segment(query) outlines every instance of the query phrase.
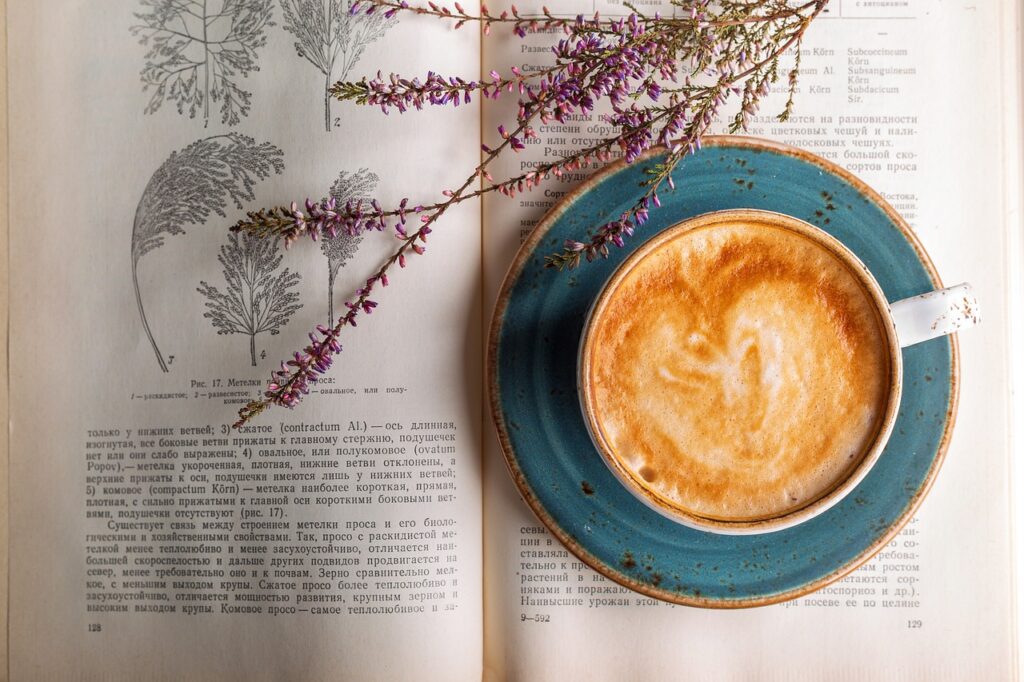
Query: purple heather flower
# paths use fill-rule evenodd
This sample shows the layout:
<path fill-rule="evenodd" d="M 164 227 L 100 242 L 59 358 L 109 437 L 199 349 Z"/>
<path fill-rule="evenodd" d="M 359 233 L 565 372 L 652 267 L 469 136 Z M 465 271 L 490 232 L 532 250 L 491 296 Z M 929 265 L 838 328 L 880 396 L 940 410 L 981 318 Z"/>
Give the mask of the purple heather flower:
<path fill-rule="evenodd" d="M 552 49 L 555 63 L 548 69 L 526 73 L 512 65 L 508 79 L 495 70 L 480 81 L 431 73 L 411 79 L 381 74 L 337 87 L 342 96 L 401 113 L 427 106 L 460 106 L 478 96 L 493 99 L 504 93 L 519 93 L 514 123 L 496 129 L 512 151 L 524 150 L 528 140 L 538 137 L 533 126 L 590 114 L 602 100 L 610 104 L 611 114 L 602 118 L 617 130 L 592 148 L 496 183 L 485 166 L 502 147 L 480 146 L 487 159 L 468 180 L 487 179 L 482 191 L 498 191 L 510 197 L 534 187 L 545 179 L 588 168 L 593 158 L 603 163 L 620 154 L 630 163 L 660 143 L 671 151 L 647 183 L 647 192 L 625 213 L 601 226 L 585 241 L 565 240 L 562 253 L 552 258 L 551 265 L 575 267 L 584 259 L 608 258 L 610 246 L 622 247 L 635 229 L 650 220 L 650 210 L 661 206 L 658 190 L 662 181 L 674 190 L 673 169 L 686 154 L 701 149 L 702 138 L 731 94 L 742 99 L 735 120 L 742 126 L 756 113 L 758 101 L 776 80 L 769 68 L 772 59 L 800 39 L 810 20 L 821 12 L 824 2 L 802 5 L 789 14 L 760 16 L 752 3 L 747 21 L 765 22 L 767 29 L 733 30 L 744 19 L 709 8 L 709 0 L 692 0 L 688 20 L 630 16 L 602 21 L 599 14 L 573 21 L 552 18 L 545 6 L 540 17 L 521 17 L 516 6 L 496 17 L 482 4 L 479 17 L 470 17 L 458 2 L 454 2 L 455 13 L 428 0 L 429 13 L 455 18 L 457 27 L 475 18 L 488 33 L 492 21 L 508 21 L 519 36 L 544 28 L 561 28 L 566 34 Z M 421 255 L 432 224 L 447 206 L 479 193 L 444 190 L 445 202 L 410 208 L 404 198 L 397 209 L 385 211 L 377 200 L 347 202 L 342 207 L 332 198 L 252 213 L 236 228 L 283 235 L 286 246 L 305 234 L 314 239 L 390 230 L 389 219 L 395 216 L 394 235 L 403 242 L 392 259 L 359 290 L 334 328 L 319 326 L 309 336 L 309 345 L 272 374 L 265 400 L 252 403 L 240 412 L 241 424 L 271 402 L 292 408 L 330 366 L 341 347 L 337 339 L 342 326 L 356 326 L 359 314 L 371 314 L 378 304 L 368 297 L 376 285 L 389 286 L 385 270 L 393 263 L 406 267 L 406 248 Z M 349 12 L 370 15 L 379 9 L 388 18 L 410 5 L 404 0 L 383 4 L 354 0 Z M 420 215 L 420 230 L 410 234 L 406 227 L 408 212 Z M 714 23 L 725 17 L 730 29 Z M 684 86 L 675 87 L 682 72 Z"/>

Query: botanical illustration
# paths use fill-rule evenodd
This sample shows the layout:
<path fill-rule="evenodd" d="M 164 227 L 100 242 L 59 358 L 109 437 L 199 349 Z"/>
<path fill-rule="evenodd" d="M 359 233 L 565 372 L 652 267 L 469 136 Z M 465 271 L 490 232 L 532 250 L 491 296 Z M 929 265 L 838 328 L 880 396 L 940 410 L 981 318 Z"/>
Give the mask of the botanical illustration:
<path fill-rule="evenodd" d="M 359 59 L 368 44 L 380 38 L 394 22 L 389 22 L 382 13 L 370 14 L 354 12 L 351 0 L 282 0 L 284 15 L 284 28 L 296 37 L 294 45 L 298 56 L 304 58 L 320 71 L 325 78 L 324 99 L 325 128 L 331 132 L 331 97 L 327 90 L 335 80 L 343 80 Z"/>
<path fill-rule="evenodd" d="M 271 143 L 258 143 L 251 137 L 233 133 L 205 138 L 171 154 L 149 180 L 136 209 L 131 243 L 133 284 L 143 327 L 152 346 L 161 370 L 168 371 L 168 366 L 158 347 L 146 317 L 138 282 L 138 266 L 141 258 L 163 245 L 166 237 L 185 233 L 184 224 L 201 225 L 214 213 L 223 218 L 229 201 L 240 209 L 255 198 L 254 189 L 256 183 L 284 170 L 283 152 Z"/>
<path fill-rule="evenodd" d="M 202 280 L 197 290 L 207 299 L 204 317 L 209 319 L 218 334 L 241 334 L 249 337 L 249 349 L 252 366 L 256 366 L 256 335 L 267 332 L 275 336 L 302 305 L 298 302 L 300 294 L 293 290 L 301 280 L 301 276 L 287 268 L 279 272 L 283 256 L 278 239 L 262 239 L 249 235 L 230 233 L 227 244 L 221 246 L 218 259 L 221 264 L 226 285 L 224 292 Z"/>
<path fill-rule="evenodd" d="M 341 232 L 332 239 L 320 240 L 321 250 L 328 260 L 329 275 L 328 280 L 328 294 L 329 320 L 334 320 L 333 296 L 335 279 L 340 269 L 354 256 L 363 237 L 362 233 Z M 352 173 L 342 171 L 332 186 L 329 193 L 339 206 L 344 206 L 349 203 L 369 202 L 379 180 L 377 175 L 364 168 Z"/>
<path fill-rule="evenodd" d="M 251 93 L 238 86 L 238 80 L 259 69 L 256 51 L 266 44 L 265 28 L 272 25 L 273 0 L 140 0 L 145 10 L 134 14 L 137 23 L 131 27 L 131 32 L 147 50 L 145 64 L 140 73 L 144 92 L 152 93 L 144 113 L 153 114 L 167 101 L 173 103 L 179 112 L 193 118 L 200 112 L 205 124 L 209 123 L 211 104 L 219 104 L 221 123 L 235 125 L 248 114 L 251 104 Z"/>

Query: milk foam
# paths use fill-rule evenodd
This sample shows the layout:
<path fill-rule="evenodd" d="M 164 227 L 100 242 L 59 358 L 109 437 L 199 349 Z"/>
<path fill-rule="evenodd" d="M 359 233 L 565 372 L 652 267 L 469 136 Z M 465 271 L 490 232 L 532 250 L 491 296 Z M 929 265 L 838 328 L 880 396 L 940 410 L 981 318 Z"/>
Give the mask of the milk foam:
<path fill-rule="evenodd" d="M 613 453 L 636 483 L 671 506 L 711 518 L 739 520 L 777 515 L 801 507 L 827 493 L 853 469 L 877 436 L 888 400 L 890 365 L 886 336 L 872 299 L 845 263 L 808 237 L 781 228 L 755 223 L 731 223 L 701 227 L 681 234 L 647 255 L 624 277 L 592 324 L 591 365 L 592 404 L 601 430 Z"/>

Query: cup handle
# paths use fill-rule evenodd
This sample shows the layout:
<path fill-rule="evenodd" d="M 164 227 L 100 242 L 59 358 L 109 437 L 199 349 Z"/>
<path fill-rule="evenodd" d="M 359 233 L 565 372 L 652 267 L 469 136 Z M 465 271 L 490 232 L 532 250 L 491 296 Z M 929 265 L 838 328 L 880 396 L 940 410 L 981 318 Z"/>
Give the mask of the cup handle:
<path fill-rule="evenodd" d="M 962 329 L 975 326 L 980 322 L 979 305 L 969 284 L 963 283 L 955 286 L 930 292 L 894 302 L 890 307 L 900 346 L 905 347 L 935 338 L 957 332 Z"/>

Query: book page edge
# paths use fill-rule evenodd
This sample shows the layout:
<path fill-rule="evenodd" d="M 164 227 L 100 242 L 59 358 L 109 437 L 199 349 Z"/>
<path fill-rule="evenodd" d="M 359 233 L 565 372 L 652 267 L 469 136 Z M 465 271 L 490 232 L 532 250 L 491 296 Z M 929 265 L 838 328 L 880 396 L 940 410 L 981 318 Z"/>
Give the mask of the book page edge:
<path fill-rule="evenodd" d="M 1011 351 L 1024 340 L 1024 318 L 1014 313 L 1024 305 L 1024 194 L 1021 190 L 1024 174 L 1024 73 L 1019 66 L 1024 58 L 1024 14 L 1016 3 L 1008 2 L 1003 5 L 1004 12 L 1003 31 L 1004 68 L 1003 83 L 1006 106 L 1003 112 L 1004 146 L 1006 156 L 1004 160 L 1005 190 L 1004 204 L 1007 246 L 1005 264 L 1008 288 L 1006 313 L 1010 329 L 1007 364 L 1010 371 L 1010 429 L 1008 434 L 1011 477 L 1009 482 L 1011 511 L 1010 541 L 1014 567 L 1011 578 L 1014 608 L 1011 626 L 1013 669 L 1018 680 L 1024 677 L 1021 654 L 1024 642 L 1020 625 L 1024 615 L 1024 606 L 1020 598 L 1020 589 L 1024 579 L 1024 545 L 1016 536 L 1016 530 L 1024 526 L 1024 506 L 1018 498 L 1024 485 L 1024 362 Z"/>
<path fill-rule="evenodd" d="M 9 380 L 8 338 L 10 333 L 8 311 L 9 298 L 8 291 L 9 162 L 8 149 L 8 123 L 7 76 L 9 61 L 7 55 L 7 43 L 6 0 L 0 0 L 0 16 L 5 17 L 4 30 L 0 32 L 0 54 L 3 58 L 0 70 L 0 156 L 4 161 L 0 166 L 0 262 L 2 266 L 0 273 L 0 342 L 0 355 L 4 358 L 0 396 L 0 412 L 8 426 L 0 443 L 0 486 L 0 635 L 4 644 L 0 652 L 0 668 L 4 679 L 9 679 L 9 572 L 8 486 L 9 428 Z"/>

